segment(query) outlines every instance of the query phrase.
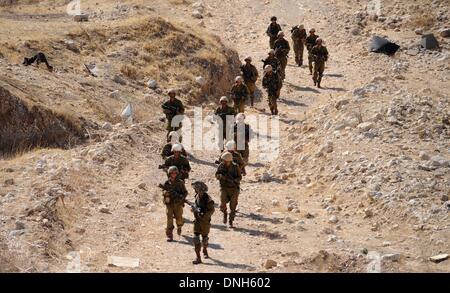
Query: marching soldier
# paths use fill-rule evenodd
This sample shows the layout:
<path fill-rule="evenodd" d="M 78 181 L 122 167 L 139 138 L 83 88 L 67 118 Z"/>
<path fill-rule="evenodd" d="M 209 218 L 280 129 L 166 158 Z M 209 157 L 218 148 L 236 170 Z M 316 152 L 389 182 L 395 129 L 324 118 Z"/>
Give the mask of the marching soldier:
<path fill-rule="evenodd" d="M 200 252 L 203 245 L 203 254 L 204 258 L 209 258 L 208 251 L 207 252 L 208 245 L 209 235 L 211 224 L 211 219 L 212 215 L 215 211 L 214 202 L 211 197 L 207 194 L 208 188 L 204 182 L 196 181 L 191 184 L 193 188 L 196 193 L 195 196 L 195 200 L 192 209 L 195 218 L 194 223 L 194 243 L 196 258 L 193 262 L 193 264 L 198 264 L 202 263 Z M 200 236 L 203 238 L 200 240 Z"/>
<path fill-rule="evenodd" d="M 188 160 L 187 161 L 186 157 L 181 154 L 184 147 L 180 144 L 173 144 L 172 149 L 173 155 L 168 157 L 163 165 L 159 167 L 165 170 L 167 170 L 172 166 L 176 166 L 178 170 L 178 173 L 179 179 L 183 180 L 183 181 L 189 178 L 189 172 L 191 171 L 191 167 Z"/>
<path fill-rule="evenodd" d="M 282 81 L 279 75 L 278 74 L 273 72 L 272 67 L 273 66 L 267 65 L 264 70 L 265 72 L 262 83 L 264 88 L 267 90 L 269 107 L 272 115 L 278 115 L 277 102 L 278 97 L 279 99 L 280 92 L 282 85 Z"/>
<path fill-rule="evenodd" d="M 179 144 L 181 139 L 181 138 L 178 132 L 174 131 L 170 132 L 167 138 L 167 143 L 163 148 L 161 154 L 162 158 L 165 160 L 169 157 L 173 155 L 172 148 L 173 145 L 175 144 Z M 187 157 L 187 153 L 183 146 L 182 153 L 182 155 L 186 157 Z"/>
<path fill-rule="evenodd" d="M 182 228 L 184 223 L 183 216 L 183 212 L 184 202 L 186 197 L 188 193 L 185 186 L 184 181 L 178 178 L 178 169 L 175 165 L 168 168 L 168 179 L 162 186 L 160 183 L 159 187 L 163 189 L 163 193 L 164 203 L 166 206 L 167 223 L 166 230 L 167 241 L 169 242 L 173 241 L 173 231 L 174 227 L 173 220 L 175 220 L 177 227 L 177 234 L 181 236 Z"/>
<path fill-rule="evenodd" d="M 313 77 L 314 85 L 317 85 L 318 88 L 321 88 L 321 82 L 323 75 L 325 67 L 325 63 L 328 59 L 328 55 L 329 55 L 326 47 L 322 45 L 323 42 L 321 38 L 318 38 L 316 42 L 317 44 L 311 51 L 311 55 L 313 56 L 314 64 L 314 73 Z"/>
<path fill-rule="evenodd" d="M 223 141 L 229 139 L 229 135 L 232 124 L 231 124 L 234 119 L 234 117 L 236 113 L 233 108 L 228 105 L 228 98 L 224 96 L 220 98 L 220 107 L 217 108 L 214 114 L 221 119 L 222 123 L 222 128 L 223 126 L 222 133 L 223 137 L 219 140 L 219 144 L 220 150 L 223 150 Z"/>
<path fill-rule="evenodd" d="M 276 72 L 280 72 L 281 64 L 279 60 L 275 57 L 275 49 L 274 51 L 273 49 L 269 51 L 268 56 L 265 60 L 262 60 L 263 64 L 263 70 L 267 65 L 271 65 L 273 70 Z"/>
<path fill-rule="evenodd" d="M 285 78 L 285 71 L 288 61 L 288 55 L 290 51 L 290 47 L 289 42 L 283 37 L 285 36 L 284 32 L 279 31 L 278 35 L 278 39 L 276 40 L 274 45 L 275 55 L 280 61 L 281 65 L 280 69 L 280 75 L 283 81 Z"/>
<path fill-rule="evenodd" d="M 306 42 L 307 35 L 306 30 L 305 30 L 303 25 L 299 25 L 301 26 L 296 26 L 291 30 L 293 43 L 294 45 L 295 60 L 297 64 L 301 67 L 303 64 L 303 58 L 304 46 Z"/>
<path fill-rule="evenodd" d="M 233 86 L 231 90 L 231 94 L 234 104 L 234 109 L 236 113 L 243 113 L 245 110 L 245 103 L 249 94 L 249 91 L 247 87 L 244 83 L 244 81 L 242 77 L 241 76 L 237 76 L 235 80 L 235 84 Z"/>
<path fill-rule="evenodd" d="M 277 39 L 278 33 L 282 30 L 280 25 L 277 22 L 277 17 L 273 16 L 271 19 L 271 23 L 268 27 L 266 31 L 266 33 L 269 37 L 270 39 L 269 41 L 271 50 L 272 49 L 274 49 L 274 44 Z"/>
<path fill-rule="evenodd" d="M 245 114 L 239 113 L 236 117 L 236 122 L 233 129 L 234 131 L 234 141 L 236 145 L 237 152 L 240 153 L 244 161 L 245 165 L 248 165 L 249 159 L 249 144 L 251 132 L 250 125 L 245 122 Z M 243 174 L 245 176 L 245 168 Z"/>
<path fill-rule="evenodd" d="M 229 202 L 230 208 L 229 223 L 230 227 L 233 227 L 233 222 L 236 214 L 236 210 L 238 203 L 238 198 L 240 191 L 240 182 L 242 178 L 241 170 L 238 165 L 233 162 L 233 156 L 230 152 L 225 152 L 222 156 L 223 162 L 219 166 L 216 172 L 216 178 L 220 181 L 221 199 L 221 203 L 220 208 L 223 213 L 223 223 L 226 224 L 228 216 L 227 209 L 227 205 Z"/>
<path fill-rule="evenodd" d="M 249 56 L 245 58 L 245 60 L 246 64 L 241 66 L 242 75 L 244 80 L 244 82 L 248 89 L 250 97 L 251 106 L 253 107 L 254 105 L 254 96 L 256 88 L 255 84 L 258 78 L 258 72 L 256 68 L 253 64 L 251 64 L 252 60 L 253 59 Z"/>
<path fill-rule="evenodd" d="M 176 98 L 177 92 L 173 89 L 168 90 L 169 100 L 167 101 L 161 106 L 165 115 L 166 115 L 167 122 L 167 126 L 166 128 L 168 132 L 168 134 L 172 131 L 176 131 L 180 129 L 182 127 L 181 123 L 177 126 L 173 126 L 172 123 L 173 118 L 178 115 L 183 115 L 185 111 L 183 104 L 180 100 Z"/>
<path fill-rule="evenodd" d="M 246 165 L 242 156 L 236 149 L 236 145 L 235 141 L 228 141 L 225 145 L 225 150 L 221 155 L 218 160 L 216 160 L 215 164 L 219 164 L 223 162 L 222 157 L 223 153 L 228 152 L 230 152 L 233 156 L 233 162 L 239 166 L 241 170 L 242 175 L 245 176 L 246 174 L 245 167 Z"/>
<path fill-rule="evenodd" d="M 313 72 L 313 56 L 311 55 L 311 51 L 314 46 L 316 45 L 316 41 L 319 36 L 315 35 L 315 29 L 313 28 L 311 28 L 309 32 L 310 34 L 306 39 L 306 45 L 308 52 L 308 60 L 310 73 L 312 76 Z"/>

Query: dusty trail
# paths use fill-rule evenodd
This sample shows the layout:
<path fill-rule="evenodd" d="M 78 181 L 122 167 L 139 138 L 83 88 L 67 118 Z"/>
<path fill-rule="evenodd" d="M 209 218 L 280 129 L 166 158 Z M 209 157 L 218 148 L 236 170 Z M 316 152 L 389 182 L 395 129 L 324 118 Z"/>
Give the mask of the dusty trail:
<path fill-rule="evenodd" d="M 220 272 L 259 271 L 264 260 L 269 258 L 284 259 L 289 262 L 291 257 L 307 256 L 329 246 L 325 241 L 318 238 L 322 223 L 318 221 L 304 225 L 306 232 L 294 225 L 283 224 L 286 213 L 282 207 L 271 207 L 271 200 L 276 199 L 284 205 L 285 198 L 293 193 L 292 187 L 277 183 L 255 184 L 248 180 L 258 168 L 254 167 L 257 159 L 252 155 L 250 160 L 253 164 L 248 169 L 249 174 L 242 185 L 243 190 L 240 196 L 239 213 L 236 220 L 236 228 L 232 230 L 225 227 L 221 222 L 221 214 L 219 210 L 214 214 L 210 248 L 211 259 L 199 266 L 192 266 L 193 250 L 191 242 L 192 233 L 189 219 L 186 224 L 181 238 L 176 237 L 175 243 L 166 243 L 164 235 L 165 219 L 164 208 L 159 197 L 160 191 L 154 187 L 164 180 L 164 175 L 155 171 L 159 162 L 159 157 L 153 154 L 144 157 L 138 154 L 129 168 L 122 172 L 123 176 L 117 176 L 112 187 L 107 192 L 116 207 L 112 212 L 116 216 L 121 213 L 126 221 L 121 220 L 106 227 L 106 223 L 92 224 L 103 228 L 88 232 L 94 235 L 99 233 L 104 241 L 98 242 L 96 238 L 85 234 L 82 239 L 90 239 L 94 241 L 84 242 L 79 248 L 83 251 L 82 256 L 89 264 L 89 271 L 101 271 L 105 269 L 105 255 L 120 255 L 140 258 L 139 271 L 171 272 Z M 257 61 L 265 57 L 268 50 L 267 38 L 264 33 L 269 18 L 273 14 L 278 15 L 287 33 L 293 25 L 304 19 L 307 27 L 315 25 L 314 19 L 319 19 L 316 1 L 305 1 L 301 5 L 294 1 L 279 1 L 266 5 L 261 1 L 218 2 L 214 1 L 205 1 L 215 16 L 212 21 L 206 23 L 207 28 L 220 35 L 240 52 L 241 57 L 248 54 L 252 56 L 257 67 L 262 65 Z M 330 77 L 325 78 L 325 88 L 319 91 L 312 87 L 311 77 L 305 68 L 299 68 L 294 65 L 292 56 L 289 60 L 286 81 L 280 102 L 282 136 L 281 141 L 282 148 L 287 134 L 282 130 L 288 125 L 303 119 L 306 112 L 315 105 L 337 91 L 341 91 L 342 79 Z M 206 180 L 216 201 L 219 202 L 218 184 L 214 178 L 215 167 L 212 163 L 218 154 L 209 152 L 193 152 L 194 156 L 201 160 L 193 160 L 191 178 Z M 134 209 L 124 209 L 128 192 L 124 194 L 124 190 L 131 190 L 141 182 L 145 182 L 149 188 L 148 192 L 155 202 L 151 208 L 141 207 Z M 294 196 L 301 210 L 320 215 L 321 211 L 319 203 L 307 198 Z M 337 76 L 341 76 L 343 68 L 338 65 L 339 55 L 343 53 L 332 50 L 332 58 L 327 70 Z M 265 97 L 257 102 L 256 109 L 267 108 Z M 112 240 L 120 243 L 110 243 L 106 242 L 112 235 L 119 238 Z M 185 218 L 192 219 L 190 212 L 185 207 Z M 322 34 L 328 33 L 320 25 L 316 28 Z M 123 269 L 107 268 L 111 271 L 123 271 Z M 249 113 L 260 113 L 248 108 Z M 255 207 L 261 207 L 261 211 L 256 212 Z"/>

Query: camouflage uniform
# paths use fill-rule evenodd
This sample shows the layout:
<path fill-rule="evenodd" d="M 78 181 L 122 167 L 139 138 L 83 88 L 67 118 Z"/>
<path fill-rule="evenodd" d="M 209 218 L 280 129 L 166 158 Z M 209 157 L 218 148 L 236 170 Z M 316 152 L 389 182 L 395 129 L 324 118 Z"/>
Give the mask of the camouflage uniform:
<path fill-rule="evenodd" d="M 244 83 L 240 83 L 242 84 L 236 84 L 232 87 L 231 92 L 232 97 L 234 102 L 234 109 L 236 113 L 244 113 L 245 109 L 245 102 L 249 94 L 249 91 L 247 87 Z"/>
<path fill-rule="evenodd" d="M 272 115 L 276 115 L 278 114 L 277 103 L 277 99 L 279 98 L 280 90 L 282 85 L 282 81 L 280 77 L 277 73 L 271 72 L 273 73 L 266 73 L 263 78 L 263 86 L 267 91 L 268 95 L 268 99 L 269 105 Z"/>
<path fill-rule="evenodd" d="M 202 235 L 203 239 L 207 238 L 210 231 L 212 214 L 213 214 L 215 209 L 214 206 L 214 202 L 210 196 L 206 193 L 200 197 L 197 193 L 195 196 L 195 203 L 196 207 L 200 209 L 201 214 L 195 214 L 194 227 L 194 233 Z"/>
<path fill-rule="evenodd" d="M 180 129 L 182 127 L 181 122 L 178 127 L 172 127 L 171 122 L 172 124 L 172 119 L 177 115 L 183 115 L 185 111 L 185 109 L 182 102 L 178 99 L 177 98 L 173 98 L 173 100 L 166 101 L 162 106 L 164 114 L 166 115 L 167 122 L 167 126 L 166 128 L 169 134 L 172 131 L 176 131 Z"/>
<path fill-rule="evenodd" d="M 254 104 L 254 94 L 256 89 L 256 85 L 255 84 L 258 78 L 258 72 L 255 66 L 251 64 L 246 64 L 241 66 L 242 76 L 244 78 L 244 82 L 248 89 L 251 101 L 251 106 L 255 105 Z"/>
<path fill-rule="evenodd" d="M 241 174 L 244 174 L 245 172 L 245 168 L 246 164 L 240 152 L 236 151 L 229 151 L 233 156 L 233 162 L 237 165 L 238 165 L 241 170 Z M 219 159 L 215 162 L 221 164 L 223 161 L 221 157 L 219 157 Z M 221 155 L 222 156 L 223 152 Z"/>
<path fill-rule="evenodd" d="M 301 66 L 303 65 L 303 57 L 304 47 L 306 40 L 307 34 L 305 29 L 300 29 L 299 27 L 295 27 L 292 31 L 292 38 L 294 46 L 293 46 L 295 54 L 295 60 L 298 65 Z"/>
<path fill-rule="evenodd" d="M 179 172 L 179 176 L 178 178 L 184 181 L 185 179 L 189 178 L 189 173 L 191 169 L 189 162 L 184 155 L 180 155 L 178 159 L 173 155 L 166 159 L 164 164 L 166 171 L 169 167 L 174 166 L 178 167 Z"/>
<path fill-rule="evenodd" d="M 266 31 L 266 33 L 269 37 L 270 39 L 269 44 L 270 42 L 270 48 L 273 49 L 274 49 L 274 44 L 277 39 L 277 37 L 278 33 L 282 30 L 281 26 L 277 23 L 271 23 L 268 27 Z"/>
<path fill-rule="evenodd" d="M 184 223 L 183 217 L 183 213 L 184 201 L 188 193 L 183 180 L 178 179 L 174 182 L 169 178 L 163 185 L 164 193 L 163 191 L 164 203 L 166 206 L 166 213 L 167 219 L 166 234 L 169 241 L 173 239 L 173 231 L 174 227 L 173 220 L 175 219 L 177 227 L 180 231 Z"/>
<path fill-rule="evenodd" d="M 290 50 L 290 46 L 288 41 L 286 39 L 282 38 L 283 39 L 277 39 L 277 40 L 274 45 L 276 58 L 279 59 L 281 64 L 280 69 L 280 75 L 283 80 L 285 79 L 285 71 L 288 61 L 288 55 Z"/>
<path fill-rule="evenodd" d="M 322 79 L 325 67 L 325 63 L 328 59 L 328 52 L 326 47 L 324 46 L 320 46 L 316 45 L 311 51 L 311 55 L 313 56 L 314 64 L 314 71 L 313 80 L 315 85 L 317 83 L 319 87 Z"/>
<path fill-rule="evenodd" d="M 314 60 L 312 54 L 311 56 L 311 51 L 314 46 L 316 45 L 316 40 L 320 37 L 316 35 L 309 35 L 306 39 L 306 45 L 308 52 L 308 56 L 309 68 L 311 75 L 313 71 L 313 62 Z"/>
<path fill-rule="evenodd" d="M 236 114 L 235 110 L 231 107 L 227 106 L 225 108 L 221 107 L 218 107 L 215 112 L 215 115 L 219 116 L 221 118 L 223 127 L 222 131 L 222 135 L 223 135 L 222 139 L 219 139 L 219 146 L 220 150 L 223 150 L 223 141 L 228 139 L 231 138 L 231 133 L 230 135 L 232 125 L 232 121 L 234 121 L 234 117 Z M 227 117 L 228 117 L 233 115 L 233 119 L 230 117 L 230 121 L 229 124 L 231 125 L 227 125 Z"/>
<path fill-rule="evenodd" d="M 250 125 L 246 123 L 244 124 L 243 133 L 241 129 L 241 128 L 242 127 L 235 123 L 233 128 L 234 134 L 234 140 L 236 143 L 237 153 L 238 151 L 241 155 L 244 161 L 245 165 L 247 165 L 249 161 L 249 148 L 250 134 L 251 128 L 250 130 Z M 244 142 L 244 149 L 242 149 L 242 142 Z"/>
<path fill-rule="evenodd" d="M 167 143 L 163 148 L 161 152 L 161 155 L 164 160 L 165 160 L 169 157 L 173 155 L 172 148 L 173 144 L 171 143 Z M 187 157 L 187 153 L 184 147 L 181 153 L 183 156 Z"/>
<path fill-rule="evenodd" d="M 281 68 L 281 64 L 279 60 L 275 56 L 271 57 L 272 56 L 268 56 L 265 60 L 263 60 L 264 65 L 263 66 L 263 70 L 266 65 L 271 65 L 274 71 L 276 72 L 280 72 Z"/>
<path fill-rule="evenodd" d="M 240 191 L 240 182 L 242 178 L 241 170 L 238 165 L 231 161 L 231 165 L 227 167 L 223 161 L 219 166 L 216 172 L 216 178 L 220 181 L 221 197 L 221 203 L 220 208 L 224 215 L 224 222 L 226 222 L 227 212 L 227 204 L 230 203 L 230 213 L 229 222 L 231 226 L 233 222 L 235 217 L 238 202 L 238 198 Z"/>

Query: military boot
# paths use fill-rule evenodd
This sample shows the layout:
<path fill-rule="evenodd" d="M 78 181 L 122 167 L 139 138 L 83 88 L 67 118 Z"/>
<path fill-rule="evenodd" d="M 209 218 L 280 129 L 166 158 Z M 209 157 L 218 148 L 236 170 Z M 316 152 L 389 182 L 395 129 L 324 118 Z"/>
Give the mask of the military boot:
<path fill-rule="evenodd" d="M 177 229 L 177 235 L 181 236 L 182 231 L 182 227 L 180 226 L 178 226 Z"/>
<path fill-rule="evenodd" d="M 320 88 L 321 88 L 321 78 L 320 76 L 317 83 L 317 87 Z"/>
<path fill-rule="evenodd" d="M 230 215 L 229 220 L 229 224 L 230 228 L 233 228 L 234 227 L 233 224 L 235 216 L 235 212 L 231 212 Z"/>
<path fill-rule="evenodd" d="M 201 250 L 201 244 L 199 243 L 194 245 L 196 246 L 195 247 L 196 259 L 192 262 L 194 265 L 202 263 L 200 252 Z"/>
<path fill-rule="evenodd" d="M 172 242 L 173 240 L 173 228 L 171 229 L 166 229 L 166 233 L 167 239 L 168 242 Z"/>

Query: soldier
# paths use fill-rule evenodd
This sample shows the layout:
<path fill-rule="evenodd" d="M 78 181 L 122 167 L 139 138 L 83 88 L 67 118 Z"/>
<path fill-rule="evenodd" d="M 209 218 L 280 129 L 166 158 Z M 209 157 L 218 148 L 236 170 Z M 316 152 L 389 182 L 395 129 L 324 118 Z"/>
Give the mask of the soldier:
<path fill-rule="evenodd" d="M 223 161 L 219 166 L 216 172 L 216 178 L 220 181 L 221 197 L 221 203 L 220 208 L 223 213 L 223 223 L 226 224 L 228 216 L 227 209 L 227 204 L 230 203 L 230 212 L 229 223 L 230 227 L 233 227 L 233 223 L 235 216 L 238 203 L 238 198 L 240 191 L 240 182 L 242 178 L 241 171 L 238 165 L 233 162 L 233 156 L 230 152 L 225 152 L 221 157 Z"/>
<path fill-rule="evenodd" d="M 319 36 L 315 35 L 315 29 L 313 28 L 309 30 L 310 35 L 306 38 L 306 45 L 308 52 L 308 58 L 310 74 L 312 75 L 313 73 L 313 58 L 311 54 L 311 52 L 312 48 L 316 45 L 316 41 Z"/>
<path fill-rule="evenodd" d="M 264 88 L 267 90 L 269 107 L 272 115 L 278 115 L 277 102 L 278 97 L 279 99 L 280 92 L 282 85 L 282 81 L 280 77 L 277 73 L 274 73 L 271 66 L 267 65 L 264 70 L 265 72 L 262 83 Z"/>
<path fill-rule="evenodd" d="M 303 64 L 303 57 L 304 47 L 306 40 L 307 35 L 303 25 L 299 25 L 301 26 L 296 26 L 291 30 L 293 43 L 294 45 L 295 60 L 300 68 Z"/>
<path fill-rule="evenodd" d="M 176 166 L 178 168 L 179 174 L 179 179 L 183 180 L 183 181 L 189 178 L 189 173 L 191 169 L 189 162 L 186 158 L 186 157 L 181 154 L 184 147 L 180 144 L 174 144 L 171 149 L 173 153 L 173 155 L 168 157 L 165 161 L 165 163 L 159 167 L 166 170 L 172 166 Z"/>
<path fill-rule="evenodd" d="M 279 72 L 281 67 L 281 63 L 280 62 L 275 56 L 275 49 L 274 51 L 273 49 L 269 51 L 268 56 L 265 60 L 262 60 L 263 64 L 263 70 L 266 66 L 267 65 L 271 65 L 274 72 Z"/>
<path fill-rule="evenodd" d="M 251 105 L 253 108 L 254 104 L 254 96 L 256 88 L 255 84 L 258 78 L 258 72 L 255 66 L 251 64 L 252 60 L 253 59 L 249 56 L 243 60 L 247 63 L 239 68 L 241 69 L 244 82 L 247 87 L 249 91 Z"/>
<path fill-rule="evenodd" d="M 284 81 L 285 77 L 285 71 L 288 61 L 288 55 L 290 50 L 290 46 L 288 41 L 284 38 L 284 32 L 279 32 L 278 34 L 278 38 L 275 42 L 274 47 L 275 52 L 275 56 L 279 59 L 281 64 L 280 69 L 280 76 Z"/>
<path fill-rule="evenodd" d="M 323 42 L 321 38 L 318 38 L 316 42 L 317 42 L 317 44 L 311 51 L 311 55 L 313 56 L 314 64 L 314 73 L 313 77 L 314 85 L 318 84 L 317 85 L 318 88 L 321 88 L 321 82 L 323 75 L 325 67 L 325 63 L 328 59 L 328 55 L 329 55 L 326 47 L 322 45 Z"/>
<path fill-rule="evenodd" d="M 178 132 L 174 131 L 170 132 L 167 138 L 167 143 L 163 148 L 161 154 L 162 158 L 165 160 L 169 157 L 173 155 L 172 148 L 173 145 L 175 144 L 179 144 L 181 139 L 181 138 Z M 181 154 L 186 157 L 187 157 L 187 153 L 183 146 L 182 152 Z"/>
<path fill-rule="evenodd" d="M 266 34 L 269 36 L 270 40 L 270 48 L 273 49 L 274 49 L 274 44 L 277 39 L 278 33 L 282 30 L 280 25 L 277 22 L 277 17 L 273 16 L 271 19 L 271 23 L 268 27 L 266 31 Z"/>
<path fill-rule="evenodd" d="M 231 93 L 234 104 L 234 109 L 236 113 L 243 113 L 245 110 L 245 103 L 247 98 L 249 94 L 249 91 L 246 85 L 244 84 L 243 79 L 241 76 L 237 76 L 235 80 L 235 86 L 234 84 L 231 90 Z"/>
<path fill-rule="evenodd" d="M 167 101 L 161 106 L 165 115 L 166 115 L 167 123 L 167 128 L 168 134 L 172 131 L 176 131 L 180 129 L 182 127 L 181 123 L 177 126 L 172 126 L 172 120 L 175 116 L 179 115 L 183 115 L 185 111 L 183 104 L 180 100 L 176 98 L 177 92 L 173 89 L 168 90 L 169 100 Z"/>
<path fill-rule="evenodd" d="M 219 144 L 220 150 L 223 150 L 223 141 L 229 139 L 229 136 L 230 130 L 232 126 L 231 124 L 234 119 L 234 117 L 236 113 L 233 108 L 231 108 L 228 104 L 228 98 L 224 96 L 220 98 L 220 102 L 221 106 L 217 108 L 215 112 L 216 118 L 220 116 L 222 123 L 222 128 L 223 126 L 222 133 L 223 137 L 219 140 Z M 227 116 L 228 118 L 228 123 L 227 120 Z"/>
<path fill-rule="evenodd" d="M 233 129 L 234 133 L 234 141 L 236 142 L 237 146 L 237 150 L 241 155 L 244 161 L 245 165 L 248 165 L 249 159 L 249 144 L 251 132 L 250 125 L 246 123 L 245 122 L 245 114 L 241 113 L 239 113 L 236 117 L 236 122 Z M 245 173 L 242 174 L 245 175 Z"/>
<path fill-rule="evenodd" d="M 174 226 L 173 221 L 175 217 L 177 228 L 177 234 L 181 236 L 182 228 L 184 223 L 183 216 L 183 212 L 184 202 L 186 197 L 188 193 L 185 186 L 184 181 L 178 178 L 178 169 L 175 165 L 168 168 L 168 179 L 162 186 L 160 183 L 159 187 L 163 189 L 163 195 L 164 201 L 163 201 L 166 206 L 167 223 L 166 230 L 167 241 L 173 241 L 173 232 Z"/>
<path fill-rule="evenodd" d="M 212 214 L 213 214 L 215 209 L 214 202 L 211 197 L 207 194 L 208 188 L 204 182 L 196 181 L 191 184 L 195 192 L 196 192 L 195 199 L 192 209 L 195 218 L 194 223 L 194 244 L 195 248 L 196 258 L 193 262 L 193 264 L 198 264 L 202 263 L 200 252 L 203 245 L 203 252 L 204 258 L 209 258 L 208 252 L 207 250 L 209 237 L 208 236 L 210 231 Z M 200 241 L 200 234 L 202 237 L 202 241 Z"/>
<path fill-rule="evenodd" d="M 222 157 L 223 153 L 228 152 L 230 152 L 233 156 L 233 162 L 239 166 L 241 170 L 241 173 L 244 177 L 246 174 L 245 167 L 246 165 L 242 156 L 236 149 L 236 145 L 235 141 L 228 141 L 225 145 L 225 150 L 221 155 L 218 160 L 215 161 L 216 164 L 219 164 L 223 162 Z"/>

